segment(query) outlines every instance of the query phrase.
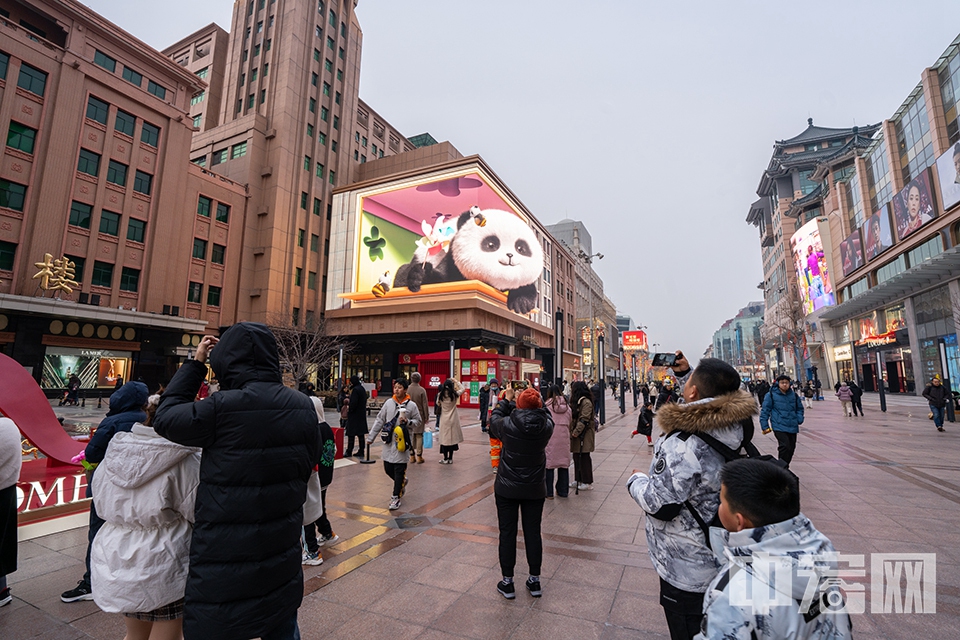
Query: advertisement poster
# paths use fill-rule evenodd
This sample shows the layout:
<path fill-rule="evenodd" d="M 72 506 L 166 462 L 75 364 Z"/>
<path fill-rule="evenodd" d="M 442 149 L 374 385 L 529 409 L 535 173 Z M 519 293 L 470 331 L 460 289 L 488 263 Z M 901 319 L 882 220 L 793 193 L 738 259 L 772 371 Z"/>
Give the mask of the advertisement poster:
<path fill-rule="evenodd" d="M 99 362 L 97 387 L 113 387 L 120 378 L 126 379 L 126 360 L 115 358 L 101 358 Z"/>
<path fill-rule="evenodd" d="M 81 380 L 81 388 L 113 388 L 120 377 L 127 382 L 132 353 L 128 352 L 118 352 L 60 347 L 48 347 L 44 357 L 41 378 L 41 387 L 45 389 L 62 389 L 67 387 L 70 376 L 75 375 Z"/>
<path fill-rule="evenodd" d="M 843 276 L 846 276 L 855 271 L 863 265 L 864 261 L 860 238 L 860 230 L 858 229 L 840 243 L 840 251 Z"/>
<path fill-rule="evenodd" d="M 811 220 L 794 233 L 790 241 L 801 299 L 806 314 L 808 314 L 821 308 L 836 304 L 831 275 L 827 266 L 817 220 Z"/>
<path fill-rule="evenodd" d="M 365 301 L 423 294 L 438 294 L 493 290 L 499 301 L 505 296 L 506 308 L 525 316 L 538 308 L 539 300 L 536 285 L 545 265 L 541 243 L 527 221 L 515 210 L 477 172 L 465 175 L 424 182 L 362 197 L 359 226 L 357 275 L 353 293 L 341 294 L 345 298 Z"/>
<path fill-rule="evenodd" d="M 929 171 L 924 171 L 920 176 L 909 183 L 893 199 L 893 207 L 898 239 L 903 240 L 936 217 L 929 175 Z"/>
<path fill-rule="evenodd" d="M 471 381 L 469 384 L 469 402 L 472 404 L 477 404 L 479 401 L 479 396 L 481 384 L 479 381 Z"/>
<path fill-rule="evenodd" d="M 871 260 L 893 245 L 890 221 L 887 207 L 885 206 L 868 218 L 864 226 L 864 232 L 865 236 L 864 240 L 866 259 Z"/>
<path fill-rule="evenodd" d="M 960 202 L 960 141 L 939 157 L 936 163 L 939 182 L 942 208 L 943 212 Z"/>
<path fill-rule="evenodd" d="M 488 361 L 479 361 L 478 366 L 478 375 L 483 376 L 487 376 Z"/>
<path fill-rule="evenodd" d="M 471 372 L 471 366 L 470 361 L 464 359 L 461 363 L 461 377 L 469 376 Z"/>
<path fill-rule="evenodd" d="M 640 330 L 641 331 L 627 331 L 622 334 L 624 350 L 631 351 L 641 350 L 646 352 L 647 348 L 647 337 L 644 331 Z"/>
<path fill-rule="evenodd" d="M 497 368 L 496 361 L 487 361 L 487 371 L 486 375 L 488 381 L 493 379 L 497 377 Z"/>

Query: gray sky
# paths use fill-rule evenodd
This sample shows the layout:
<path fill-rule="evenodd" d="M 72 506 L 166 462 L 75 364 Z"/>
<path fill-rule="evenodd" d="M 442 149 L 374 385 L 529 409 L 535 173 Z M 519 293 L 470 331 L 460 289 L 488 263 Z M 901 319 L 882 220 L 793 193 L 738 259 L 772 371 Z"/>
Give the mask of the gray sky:
<path fill-rule="evenodd" d="M 360 96 L 407 136 L 429 131 L 437 140 L 450 140 L 463 154 L 479 153 L 542 222 L 550 224 L 566 217 L 583 220 L 593 236 L 594 249 L 606 257 L 594 263 L 619 311 L 632 316 L 664 350 L 683 349 L 698 358 L 722 322 L 762 294 L 756 287 L 762 279 L 758 232 L 743 222 L 776 140 L 800 134 L 810 116 L 821 126 L 840 127 L 879 122 L 892 114 L 960 31 L 960 2 L 945 0 L 808 1 L 800 4 L 738 0 L 664 3 L 638 0 L 488 0 L 482 3 L 457 0 L 360 0 L 357 11 L 364 33 Z M 212 21 L 229 31 L 232 3 L 222 0 L 153 3 L 94 0 L 88 6 L 156 48 L 162 48 Z"/>

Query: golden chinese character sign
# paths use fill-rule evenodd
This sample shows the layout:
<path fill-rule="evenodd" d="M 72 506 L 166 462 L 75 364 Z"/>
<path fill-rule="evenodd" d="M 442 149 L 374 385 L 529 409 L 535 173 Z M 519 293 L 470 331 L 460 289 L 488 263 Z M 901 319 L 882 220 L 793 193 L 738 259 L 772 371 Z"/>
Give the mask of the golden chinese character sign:
<path fill-rule="evenodd" d="M 75 279 L 75 263 L 64 256 L 55 260 L 50 253 L 45 253 L 43 261 L 34 263 L 39 270 L 32 278 L 39 280 L 39 288 L 45 291 L 64 291 L 69 294 L 72 290 L 80 285 Z"/>

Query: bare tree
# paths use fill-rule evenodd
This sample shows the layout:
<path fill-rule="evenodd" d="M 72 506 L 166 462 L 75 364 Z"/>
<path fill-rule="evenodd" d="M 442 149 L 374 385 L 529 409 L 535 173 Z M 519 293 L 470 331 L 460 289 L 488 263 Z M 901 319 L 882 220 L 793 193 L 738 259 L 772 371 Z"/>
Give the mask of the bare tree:
<path fill-rule="evenodd" d="M 796 297 L 791 295 L 774 307 L 774 312 L 765 314 L 764 324 L 774 329 L 777 335 L 776 342 L 782 342 L 784 348 L 789 347 L 793 353 L 795 365 L 798 369 L 802 364 L 803 356 L 807 348 L 807 334 L 806 311 L 803 302 Z M 796 376 L 799 371 L 794 371 Z"/>
<path fill-rule="evenodd" d="M 347 355 L 355 348 L 355 344 L 344 336 L 328 333 L 326 320 L 313 320 L 311 327 L 301 320 L 295 324 L 293 314 L 276 313 L 269 316 L 267 323 L 277 340 L 281 371 L 290 375 L 298 386 L 308 381 L 312 374 L 330 370 L 334 358 L 338 358 L 341 347 Z"/>

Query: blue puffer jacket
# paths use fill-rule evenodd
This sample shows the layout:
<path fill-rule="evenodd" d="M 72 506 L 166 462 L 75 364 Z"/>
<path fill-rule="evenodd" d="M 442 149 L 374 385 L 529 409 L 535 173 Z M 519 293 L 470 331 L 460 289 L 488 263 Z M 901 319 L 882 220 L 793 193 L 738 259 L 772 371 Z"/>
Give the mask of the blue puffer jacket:
<path fill-rule="evenodd" d="M 128 382 L 110 396 L 110 408 L 106 416 L 100 423 L 85 449 L 85 458 L 87 462 L 97 464 L 103 461 L 108 446 L 114 435 L 119 432 L 130 432 L 134 423 L 145 421 L 146 415 L 142 409 L 149 395 L 147 386 L 141 382 Z M 86 490 L 86 496 L 91 498 L 92 474 L 91 479 Z"/>
<path fill-rule="evenodd" d="M 799 426 L 804 422 L 804 411 L 800 396 L 790 389 L 786 394 L 780 390 L 779 386 L 775 386 L 766 395 L 761 409 L 760 418 L 761 429 L 766 430 L 769 424 L 776 431 L 791 433 L 799 433 Z"/>

